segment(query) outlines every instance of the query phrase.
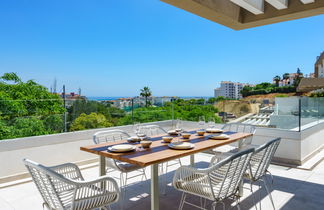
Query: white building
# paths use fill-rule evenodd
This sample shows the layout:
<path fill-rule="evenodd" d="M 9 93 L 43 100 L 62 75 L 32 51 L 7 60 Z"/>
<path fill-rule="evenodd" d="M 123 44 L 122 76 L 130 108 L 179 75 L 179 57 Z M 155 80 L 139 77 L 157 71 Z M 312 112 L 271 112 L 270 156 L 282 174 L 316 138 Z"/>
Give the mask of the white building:
<path fill-rule="evenodd" d="M 315 77 L 318 78 L 324 78 L 324 53 L 323 51 L 319 57 L 318 55 L 315 65 Z"/>
<path fill-rule="evenodd" d="M 216 88 L 214 91 L 214 92 L 215 97 L 223 96 L 224 97 L 234 99 L 241 99 L 242 97 L 241 93 L 240 93 L 244 86 L 251 86 L 253 85 L 242 83 L 233 82 L 227 81 L 222 81 L 221 84 L 220 88 Z"/>

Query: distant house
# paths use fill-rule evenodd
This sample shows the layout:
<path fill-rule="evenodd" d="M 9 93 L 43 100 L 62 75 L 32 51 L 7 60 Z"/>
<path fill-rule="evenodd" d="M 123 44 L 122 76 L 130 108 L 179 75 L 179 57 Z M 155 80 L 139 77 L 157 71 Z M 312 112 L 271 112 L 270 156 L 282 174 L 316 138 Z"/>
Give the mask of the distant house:
<path fill-rule="evenodd" d="M 298 75 L 297 73 L 289 73 L 288 77 L 285 79 L 281 79 L 278 83 L 279 87 L 284 86 L 290 86 L 294 85 L 295 80 Z M 273 80 L 273 84 L 276 84 L 276 82 L 277 81 Z"/>

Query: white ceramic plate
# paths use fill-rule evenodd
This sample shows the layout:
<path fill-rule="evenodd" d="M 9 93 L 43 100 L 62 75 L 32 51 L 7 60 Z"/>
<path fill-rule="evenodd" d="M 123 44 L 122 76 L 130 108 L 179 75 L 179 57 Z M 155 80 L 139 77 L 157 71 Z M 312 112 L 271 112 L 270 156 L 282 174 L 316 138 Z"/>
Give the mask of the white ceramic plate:
<path fill-rule="evenodd" d="M 110 147 L 108 147 L 108 151 L 109 150 L 113 152 L 126 152 L 131 151 L 136 149 L 136 146 L 135 145 L 125 144 L 121 144 L 119 145 L 114 145 Z"/>
<path fill-rule="evenodd" d="M 209 137 L 210 139 L 217 140 L 225 140 L 230 138 L 230 136 L 225 134 L 221 134 L 219 135 L 214 135 Z"/>
<path fill-rule="evenodd" d="M 215 128 L 207 128 L 206 131 L 208 133 L 222 133 L 223 131 L 223 130 Z"/>
<path fill-rule="evenodd" d="M 180 149 L 178 150 L 190 149 L 194 148 L 195 145 L 191 143 L 187 142 L 174 142 L 176 143 L 172 143 L 168 144 L 169 147 L 173 149 Z"/>

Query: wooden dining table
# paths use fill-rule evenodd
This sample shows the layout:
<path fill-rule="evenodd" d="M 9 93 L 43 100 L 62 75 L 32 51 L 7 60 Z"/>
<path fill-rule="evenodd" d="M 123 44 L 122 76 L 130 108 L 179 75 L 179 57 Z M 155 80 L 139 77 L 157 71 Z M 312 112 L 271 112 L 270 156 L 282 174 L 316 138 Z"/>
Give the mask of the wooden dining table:
<path fill-rule="evenodd" d="M 190 156 L 190 165 L 194 167 L 194 154 L 213 149 L 217 147 L 236 142 L 238 142 L 239 147 L 241 147 L 243 138 L 244 139 L 253 135 L 249 133 L 225 132 L 223 133 L 229 135 L 229 139 L 223 140 L 215 140 L 208 138 L 213 134 L 207 133 L 203 136 L 198 136 L 195 129 L 186 133 L 191 133 L 189 142 L 194 144 L 194 148 L 185 150 L 176 150 L 168 147 L 168 143 L 164 143 L 162 139 L 163 136 L 168 136 L 167 134 L 156 136 L 149 138 L 152 142 L 150 148 L 145 149 L 138 143 L 130 143 L 136 145 L 137 145 L 134 151 L 123 153 L 112 152 L 108 150 L 108 147 L 120 144 L 131 144 L 126 140 L 118 141 L 114 142 L 110 142 L 80 147 L 81 150 L 84 151 L 99 155 L 100 160 L 99 171 L 100 176 L 106 175 L 106 163 L 105 158 L 110 158 L 124 162 L 138 165 L 143 167 L 150 166 L 151 168 L 151 210 L 159 210 L 159 201 L 158 164 L 186 156 Z M 175 137 L 173 142 L 184 140 L 180 137 Z"/>

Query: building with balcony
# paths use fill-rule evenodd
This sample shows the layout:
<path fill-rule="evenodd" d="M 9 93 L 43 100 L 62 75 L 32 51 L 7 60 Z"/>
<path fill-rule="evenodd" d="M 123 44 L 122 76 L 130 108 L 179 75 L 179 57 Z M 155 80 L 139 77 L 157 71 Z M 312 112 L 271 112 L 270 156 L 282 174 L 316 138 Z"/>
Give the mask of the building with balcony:
<path fill-rule="evenodd" d="M 220 87 L 215 89 L 214 91 L 214 95 L 216 98 L 220 96 L 222 96 L 226 98 L 235 99 L 240 99 L 242 98 L 241 91 L 244 87 L 245 86 L 253 86 L 250 84 L 248 84 L 236 82 L 226 81 L 222 81 Z"/>

